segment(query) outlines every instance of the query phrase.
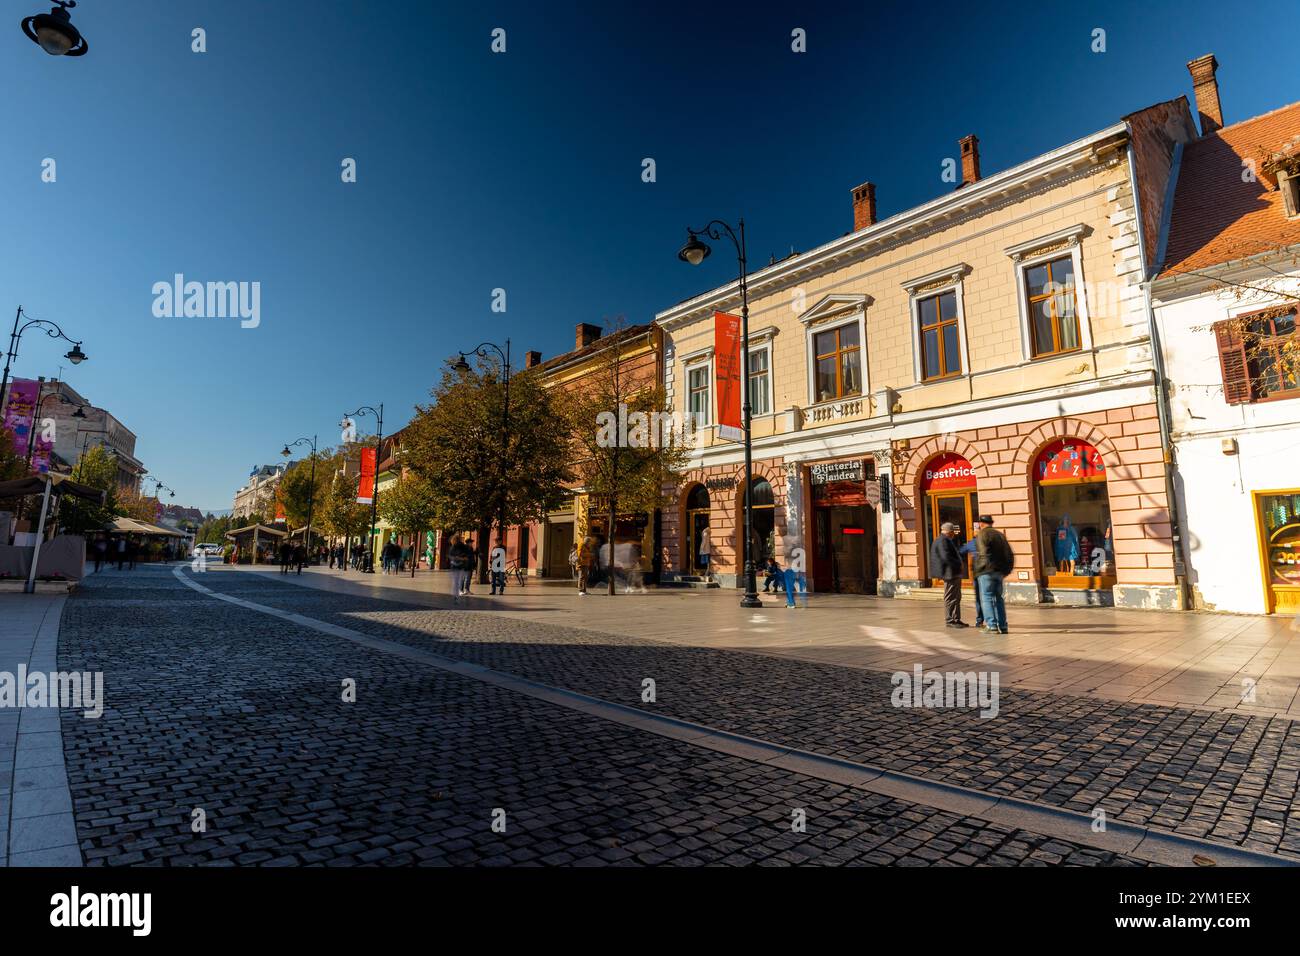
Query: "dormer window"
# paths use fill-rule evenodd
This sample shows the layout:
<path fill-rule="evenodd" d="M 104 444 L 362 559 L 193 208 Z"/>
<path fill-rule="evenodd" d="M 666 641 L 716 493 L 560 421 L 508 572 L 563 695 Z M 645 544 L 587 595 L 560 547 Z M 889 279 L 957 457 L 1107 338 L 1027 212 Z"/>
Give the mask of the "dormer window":
<path fill-rule="evenodd" d="M 1288 172 L 1278 172 L 1278 187 L 1283 197 L 1285 214 L 1289 219 L 1300 218 L 1300 167 Z"/>

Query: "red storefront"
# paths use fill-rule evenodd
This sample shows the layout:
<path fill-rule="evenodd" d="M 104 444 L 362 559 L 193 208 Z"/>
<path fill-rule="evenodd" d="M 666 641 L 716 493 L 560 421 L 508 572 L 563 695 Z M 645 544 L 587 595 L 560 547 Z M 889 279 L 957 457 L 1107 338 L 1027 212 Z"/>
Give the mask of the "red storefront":
<path fill-rule="evenodd" d="M 874 480 L 874 460 L 855 460 L 813 464 L 808 468 L 812 508 L 811 535 L 811 568 L 814 591 L 821 592 L 876 594 L 879 573 L 877 510 L 879 491 Z"/>

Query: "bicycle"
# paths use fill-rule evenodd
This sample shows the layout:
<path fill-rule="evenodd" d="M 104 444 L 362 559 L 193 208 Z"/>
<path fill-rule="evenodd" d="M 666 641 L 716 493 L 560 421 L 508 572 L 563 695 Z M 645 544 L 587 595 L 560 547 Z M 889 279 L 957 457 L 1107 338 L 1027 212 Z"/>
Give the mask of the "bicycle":
<path fill-rule="evenodd" d="M 520 587 L 525 586 L 526 580 L 526 575 L 524 570 L 519 564 L 517 559 L 508 565 L 505 570 L 507 584 L 512 576 Z"/>

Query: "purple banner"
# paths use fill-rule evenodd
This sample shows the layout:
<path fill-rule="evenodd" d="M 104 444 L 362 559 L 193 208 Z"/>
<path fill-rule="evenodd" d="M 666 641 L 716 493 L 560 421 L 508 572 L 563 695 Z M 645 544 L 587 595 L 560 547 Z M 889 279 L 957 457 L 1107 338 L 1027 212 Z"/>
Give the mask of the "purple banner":
<path fill-rule="evenodd" d="M 4 417 L 4 427 L 12 434 L 15 453 L 26 457 L 30 446 L 32 467 L 39 473 L 48 473 L 53 442 L 44 437 L 41 424 L 34 419 L 41 383 L 35 380 L 15 379 L 10 383 L 9 398 Z"/>

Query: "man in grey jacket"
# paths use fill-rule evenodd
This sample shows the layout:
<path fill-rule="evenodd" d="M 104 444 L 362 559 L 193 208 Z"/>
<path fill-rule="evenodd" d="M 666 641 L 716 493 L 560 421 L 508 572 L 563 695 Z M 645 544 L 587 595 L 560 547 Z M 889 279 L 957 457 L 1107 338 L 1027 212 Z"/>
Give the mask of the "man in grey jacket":
<path fill-rule="evenodd" d="M 962 558 L 955 543 L 958 528 L 952 523 L 946 522 L 941 525 L 940 531 L 931 546 L 929 556 L 929 571 L 931 578 L 942 579 L 944 586 L 944 602 L 947 628 L 964 628 L 968 626 L 960 618 L 961 585 L 964 569 Z"/>

